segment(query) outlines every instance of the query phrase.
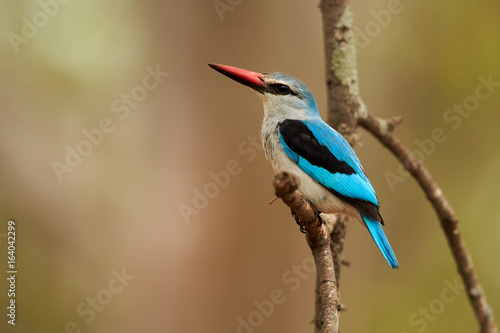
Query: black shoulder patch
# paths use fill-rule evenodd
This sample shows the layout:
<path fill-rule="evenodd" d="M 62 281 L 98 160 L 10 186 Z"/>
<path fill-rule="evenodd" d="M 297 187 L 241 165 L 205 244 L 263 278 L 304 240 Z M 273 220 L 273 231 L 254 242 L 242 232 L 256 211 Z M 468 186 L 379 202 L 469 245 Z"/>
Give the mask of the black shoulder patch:
<path fill-rule="evenodd" d="M 309 128 L 300 120 L 285 120 L 279 124 L 279 131 L 285 143 L 290 149 L 301 157 L 305 159 L 310 163 L 314 165 L 325 169 L 332 173 L 340 173 L 348 175 L 356 173 L 355 171 L 347 162 L 337 159 L 326 146 L 320 144 Z"/>
<path fill-rule="evenodd" d="M 294 152 L 315 166 L 321 167 L 332 173 L 340 173 L 348 175 L 355 173 L 355 170 L 344 161 L 337 159 L 326 146 L 320 144 L 312 132 L 302 121 L 296 120 L 285 120 L 279 124 L 279 131 L 286 145 Z M 384 223 L 377 206 L 372 203 L 366 201 L 344 196 L 330 188 L 325 187 L 333 194 L 348 204 L 357 209 L 364 214 L 369 216 L 375 220 Z"/>

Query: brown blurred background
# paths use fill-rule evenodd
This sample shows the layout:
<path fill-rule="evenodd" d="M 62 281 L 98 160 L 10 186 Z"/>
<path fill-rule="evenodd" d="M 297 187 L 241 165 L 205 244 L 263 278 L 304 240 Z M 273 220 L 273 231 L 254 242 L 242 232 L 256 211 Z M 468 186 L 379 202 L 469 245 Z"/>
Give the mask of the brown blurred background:
<path fill-rule="evenodd" d="M 260 71 L 281 71 L 298 77 L 312 89 L 323 116 L 326 107 L 321 17 L 316 2 L 286 1 L 66 1 L 0 1 L 1 5 L 0 84 L 0 241 L 2 269 L 7 276 L 7 220 L 15 219 L 17 230 L 16 327 L 6 324 L 7 280 L 0 282 L 1 332 L 312 332 L 314 276 L 311 272 L 309 248 L 283 203 L 267 204 L 273 196 L 272 172 L 261 151 L 252 146 L 252 138 L 260 135 L 262 103 L 252 92 L 207 67 L 209 61 Z M 402 114 L 404 121 L 395 131 L 411 149 L 423 152 L 424 162 L 443 189 L 460 220 L 462 232 L 491 305 L 500 317 L 499 251 L 500 215 L 498 208 L 500 156 L 498 125 L 500 121 L 500 84 L 483 86 L 479 78 L 500 83 L 500 3 L 492 0 L 478 2 L 378 1 L 354 1 L 352 5 L 359 42 L 358 64 L 361 93 L 370 110 L 383 118 Z M 454 287 L 457 272 L 435 215 L 413 179 L 400 176 L 395 183 L 387 180 L 399 174 L 397 160 L 361 129 L 363 143 L 355 148 L 380 198 L 387 233 L 401 265 L 400 270 L 391 270 L 366 232 L 358 223 L 349 223 L 344 256 L 352 265 L 342 270 L 339 299 L 348 309 L 340 315 L 342 332 L 471 332 L 479 330 L 462 289 Z M 441 128 L 447 139 L 430 143 L 434 129 Z M 465 103 L 468 109 L 459 114 L 449 109 Z M 227 181 L 221 172 L 229 167 L 234 172 Z M 197 191 L 208 191 L 210 198 L 201 198 Z M 219 185 L 214 186 L 213 175 L 219 175 Z M 95 141 L 91 145 L 84 132 Z"/>

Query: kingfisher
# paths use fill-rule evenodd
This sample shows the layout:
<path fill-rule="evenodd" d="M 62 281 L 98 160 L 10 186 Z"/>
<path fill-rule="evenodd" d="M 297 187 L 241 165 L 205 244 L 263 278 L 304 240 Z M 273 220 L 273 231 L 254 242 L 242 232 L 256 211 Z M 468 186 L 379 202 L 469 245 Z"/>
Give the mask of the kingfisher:
<path fill-rule="evenodd" d="M 353 149 L 341 135 L 322 120 L 312 93 L 306 85 L 292 76 L 278 72 L 260 73 L 225 65 L 215 64 L 208 64 L 211 68 L 232 79 L 251 88 L 263 101 L 264 115 L 261 132 L 261 138 L 266 158 L 271 164 L 275 174 L 285 171 L 300 178 L 299 190 L 318 212 L 326 214 L 344 214 L 361 222 L 368 230 L 375 243 L 391 267 L 398 268 L 398 261 L 382 228 L 384 222 L 379 212 L 379 202 L 374 189 L 366 175 L 362 166 Z"/>

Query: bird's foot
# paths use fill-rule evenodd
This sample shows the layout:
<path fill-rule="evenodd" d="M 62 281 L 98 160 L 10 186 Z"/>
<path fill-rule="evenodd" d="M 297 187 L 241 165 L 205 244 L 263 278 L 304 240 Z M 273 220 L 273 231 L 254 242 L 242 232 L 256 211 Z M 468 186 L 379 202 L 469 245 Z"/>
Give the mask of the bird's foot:
<path fill-rule="evenodd" d="M 292 209 L 291 212 L 291 213 L 294 218 L 295 221 L 300 228 L 301 233 L 305 233 L 306 231 L 306 230 L 303 224 L 299 218 Z"/>
<path fill-rule="evenodd" d="M 310 200 L 305 200 L 309 203 L 318 219 L 319 224 L 318 227 L 321 227 L 323 223 L 321 216 L 321 212 L 314 206 Z M 297 215 L 295 214 L 293 210 L 291 212 L 297 224 L 298 226 L 299 224 L 300 230 L 303 233 L 307 232 L 304 225 Z"/>
<path fill-rule="evenodd" d="M 319 224 L 318 227 L 321 228 L 323 224 L 323 222 L 320 214 L 322 213 L 314 206 L 310 200 L 307 200 L 308 204 L 309 203 L 318 219 Z"/>

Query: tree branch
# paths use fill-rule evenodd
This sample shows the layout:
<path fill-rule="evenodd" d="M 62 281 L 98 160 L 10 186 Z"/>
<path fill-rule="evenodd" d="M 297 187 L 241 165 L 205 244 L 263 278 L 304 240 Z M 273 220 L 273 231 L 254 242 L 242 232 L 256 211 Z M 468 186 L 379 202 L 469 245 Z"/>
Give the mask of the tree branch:
<path fill-rule="evenodd" d="M 387 126 L 392 120 L 385 121 L 369 115 L 367 117 L 358 119 L 360 125 L 366 129 L 372 134 L 397 157 L 400 162 L 411 174 L 416 180 L 426 195 L 435 211 L 446 238 L 459 273 L 465 286 L 465 290 L 481 329 L 481 333 L 494 333 L 499 331 L 493 315 L 493 312 L 487 302 L 486 297 L 475 273 L 470 253 L 468 251 L 458 228 L 458 221 L 450 204 L 428 170 L 419 161 L 403 144 L 392 132 L 393 126 Z"/>
<path fill-rule="evenodd" d="M 317 213 L 303 197 L 301 193 L 297 190 L 300 184 L 300 180 L 295 176 L 282 171 L 274 177 L 273 183 L 276 196 L 282 199 L 284 203 L 290 207 L 294 215 L 299 218 L 306 231 L 306 239 L 314 258 L 317 273 L 316 277 L 317 285 L 316 293 L 315 330 L 316 333 L 338 333 L 338 316 L 337 293 L 334 264 L 330 246 L 330 237 L 325 225 L 320 226 Z"/>
<path fill-rule="evenodd" d="M 340 269 L 342 264 L 347 265 L 349 264 L 346 261 L 342 260 L 342 254 L 344 246 L 344 242 L 346 234 L 348 217 L 344 215 L 329 215 L 335 217 L 335 221 L 333 221 L 330 233 L 330 245 L 334 263 L 335 273 L 337 284 L 337 290 L 339 290 L 340 284 Z"/>
<path fill-rule="evenodd" d="M 356 51 L 354 31 L 352 29 L 353 19 L 350 7 L 350 1 L 346 0 L 321 0 L 320 7 L 322 16 L 324 36 L 325 66 L 326 73 L 327 93 L 328 123 L 340 133 L 353 146 L 359 138 L 356 132 L 358 114 L 364 114 L 366 109 L 359 96 L 359 92 Z"/>
<path fill-rule="evenodd" d="M 322 17 L 324 37 L 325 65 L 325 74 L 327 86 L 327 94 L 328 124 L 337 130 L 353 147 L 359 138 L 356 132 L 357 124 L 357 115 L 364 113 L 366 109 L 359 96 L 356 56 L 354 33 L 352 29 L 352 16 L 348 0 L 321 0 L 320 7 Z M 331 246 L 335 265 L 337 284 L 338 289 L 340 277 L 341 260 L 348 219 L 347 217 L 338 215 L 337 222 L 331 232 Z"/>
<path fill-rule="evenodd" d="M 355 40 L 352 25 L 353 20 L 349 0 L 321 0 L 320 6 L 323 22 L 327 89 L 328 95 L 328 123 L 343 135 L 350 144 L 354 145 L 359 138 L 356 133 L 358 124 L 366 129 L 392 152 L 417 181 L 431 203 L 440 222 L 462 280 L 466 288 L 466 292 L 481 329 L 481 333 L 498 333 L 498 328 L 489 305 L 473 268 L 471 257 L 461 237 L 458 227 L 458 221 L 449 203 L 429 172 L 392 132 L 395 126 L 401 122 L 401 117 L 397 117 L 386 120 L 376 118 L 369 113 L 359 94 Z M 338 232 L 336 238 L 332 240 L 332 251 L 337 259 L 341 253 L 336 253 L 335 244 L 343 244 L 343 234 Z M 340 267 L 336 261 L 336 270 Z M 342 245 L 338 247 L 342 252 Z"/>

